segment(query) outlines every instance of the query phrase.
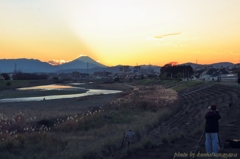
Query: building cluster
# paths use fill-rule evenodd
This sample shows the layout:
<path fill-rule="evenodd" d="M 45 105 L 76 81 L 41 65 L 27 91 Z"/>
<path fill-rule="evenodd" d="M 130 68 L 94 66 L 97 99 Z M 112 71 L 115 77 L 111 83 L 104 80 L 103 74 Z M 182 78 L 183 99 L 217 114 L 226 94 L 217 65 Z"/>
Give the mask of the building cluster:
<path fill-rule="evenodd" d="M 54 73 L 48 74 L 49 78 L 49 79 L 68 80 L 74 80 L 95 79 L 107 79 L 112 80 L 117 78 L 119 79 L 130 80 L 139 79 L 150 78 L 148 77 L 155 78 L 160 77 L 161 73 L 161 69 L 159 69 L 159 71 L 154 70 L 154 68 L 150 66 L 146 66 L 144 67 L 140 66 L 136 66 L 132 67 L 127 65 L 123 66 L 119 66 L 117 74 L 116 72 L 101 71 L 97 72 L 90 73 L 92 74 L 87 73 L 83 73 L 78 71 L 74 71 L 70 73 L 60 73 L 56 74 Z M 182 72 L 182 80 L 193 80 L 214 81 L 236 81 L 240 80 L 238 75 L 240 72 L 240 64 L 237 64 L 234 68 L 222 67 L 218 68 L 214 68 L 210 66 L 206 67 L 196 68 L 192 74 L 186 73 L 187 72 Z M 5 75 L 1 74 L 0 75 L 0 80 L 4 80 L 6 79 Z M 173 72 L 168 72 L 168 74 L 172 74 L 168 78 L 179 78 L 176 76 L 172 76 Z M 9 74 L 9 79 L 13 81 L 13 74 Z"/>
<path fill-rule="evenodd" d="M 56 75 L 57 74 L 50 74 L 50 78 L 56 78 L 66 80 L 73 80 L 92 79 L 113 79 L 117 78 L 122 79 L 139 79 L 146 78 L 150 76 L 159 76 L 159 72 L 155 72 L 153 68 L 150 67 L 146 68 L 141 68 L 141 66 L 136 66 L 132 67 L 125 65 L 127 66 L 119 66 L 119 69 L 117 73 L 110 72 L 106 71 L 102 71 L 94 72 L 90 74 L 86 73 L 82 73 L 78 71 L 75 71 L 71 73 L 60 73 Z"/>
<path fill-rule="evenodd" d="M 221 68 L 217 68 L 207 67 L 209 68 L 198 69 L 200 70 L 195 70 L 193 77 L 193 79 L 197 79 L 205 81 L 237 81 L 239 77 L 238 78 L 238 73 L 234 73 L 234 69 L 230 69 L 222 67 Z M 236 70 L 236 67 L 235 68 Z M 240 68 L 239 69 L 240 71 Z"/>
<path fill-rule="evenodd" d="M 119 73 L 115 74 L 115 76 L 119 77 L 121 80 L 121 78 L 130 79 L 130 80 L 133 79 L 141 79 L 146 78 L 150 76 L 159 76 L 160 69 L 159 72 L 154 71 L 154 69 L 149 66 L 150 67 L 144 68 L 140 66 L 135 66 L 131 68 L 130 66 L 120 66 L 119 69 Z"/>

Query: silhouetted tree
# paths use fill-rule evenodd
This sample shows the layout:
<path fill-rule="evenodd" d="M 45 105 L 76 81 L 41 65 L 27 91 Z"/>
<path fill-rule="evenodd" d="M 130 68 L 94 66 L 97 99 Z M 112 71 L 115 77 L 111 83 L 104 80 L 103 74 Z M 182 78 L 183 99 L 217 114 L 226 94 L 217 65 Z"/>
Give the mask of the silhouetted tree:
<path fill-rule="evenodd" d="M 18 73 L 14 74 L 13 79 L 18 80 L 40 80 L 47 79 L 48 77 L 48 75 L 42 74 L 28 73 L 16 72 Z"/>
<path fill-rule="evenodd" d="M 167 77 L 167 72 L 162 73 L 160 74 L 160 78 L 164 78 L 163 79 Z"/>
<path fill-rule="evenodd" d="M 161 69 L 161 74 L 163 73 L 167 73 L 167 77 L 180 78 L 181 78 L 180 75 L 182 75 L 182 77 L 189 77 L 194 74 L 193 68 L 189 65 L 180 65 L 172 66 L 171 64 L 168 64 L 164 65 Z"/>
<path fill-rule="evenodd" d="M 58 81 L 59 79 L 56 75 L 55 77 L 54 75 L 53 80 Z"/>
<path fill-rule="evenodd" d="M 176 76 L 178 77 L 176 78 L 182 78 L 183 76 L 184 75 L 180 72 L 179 73 L 178 72 Z"/>
<path fill-rule="evenodd" d="M 8 74 L 6 73 L 2 73 L 1 76 L 3 76 L 5 80 L 10 80 L 10 78 Z"/>

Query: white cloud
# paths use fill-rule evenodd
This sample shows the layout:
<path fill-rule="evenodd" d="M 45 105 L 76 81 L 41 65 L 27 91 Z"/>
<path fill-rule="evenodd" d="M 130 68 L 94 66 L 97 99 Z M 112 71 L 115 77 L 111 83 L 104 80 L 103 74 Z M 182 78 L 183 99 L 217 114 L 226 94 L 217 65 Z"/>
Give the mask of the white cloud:
<path fill-rule="evenodd" d="M 68 62 L 64 60 L 56 60 L 54 59 L 47 62 L 48 63 L 55 66 L 56 65 L 58 65 Z"/>

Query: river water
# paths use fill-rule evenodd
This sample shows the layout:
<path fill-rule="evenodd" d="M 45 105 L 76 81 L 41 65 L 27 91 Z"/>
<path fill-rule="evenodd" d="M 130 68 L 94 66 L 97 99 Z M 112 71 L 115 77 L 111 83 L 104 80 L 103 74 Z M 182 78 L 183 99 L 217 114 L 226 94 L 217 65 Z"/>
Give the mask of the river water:
<path fill-rule="evenodd" d="M 76 94 L 58 95 L 50 95 L 46 96 L 30 97 L 12 98 L 0 99 L 0 103 L 13 102 L 19 102 L 34 101 L 51 100 L 56 99 L 71 98 L 87 96 L 91 95 L 106 94 L 113 94 L 122 92 L 123 91 L 116 90 L 112 90 L 94 89 L 88 89 L 87 92 L 83 93 Z M 77 86 L 82 85 L 82 83 L 72 83 L 69 85 L 44 85 L 42 86 L 28 87 L 16 89 L 19 91 L 23 91 L 30 90 L 38 91 L 57 90 L 72 90 L 83 89 L 87 90 L 83 87 L 79 87 Z"/>

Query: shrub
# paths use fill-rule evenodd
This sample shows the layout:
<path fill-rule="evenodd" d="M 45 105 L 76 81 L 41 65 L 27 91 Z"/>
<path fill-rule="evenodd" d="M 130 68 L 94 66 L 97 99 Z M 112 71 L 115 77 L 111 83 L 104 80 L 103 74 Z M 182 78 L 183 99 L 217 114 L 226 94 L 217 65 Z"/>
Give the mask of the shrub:
<path fill-rule="evenodd" d="M 9 86 L 11 85 L 11 82 L 7 82 L 6 85 Z"/>
<path fill-rule="evenodd" d="M 0 148 L 1 152 L 0 154 L 0 158 L 2 158 L 6 156 L 9 156 L 9 154 L 14 154 L 15 158 L 17 158 L 21 156 L 25 158 L 45 158 L 42 156 L 52 156 L 57 153 L 59 153 L 65 148 L 66 144 L 66 143 L 57 138 L 53 137 L 55 136 L 48 135 L 45 133 L 31 132 L 33 133 L 18 134 L 17 136 L 11 137 L 6 140 L 2 141 L 0 144 Z M 32 157 L 34 152 L 38 152 L 38 156 Z M 13 155 L 12 158 L 14 158 Z"/>
<path fill-rule="evenodd" d="M 166 143 L 165 144 L 169 142 L 169 140 L 168 136 L 164 135 L 162 137 L 162 143 Z"/>
<path fill-rule="evenodd" d="M 177 92 L 174 91 L 170 89 L 166 89 L 161 86 L 137 86 L 139 87 L 135 87 L 130 93 L 124 97 L 120 98 L 115 101 L 112 102 L 113 107 L 128 108 L 138 108 L 142 109 L 146 111 L 156 111 L 163 107 L 168 106 L 175 103 L 178 101 L 178 97 Z"/>
<path fill-rule="evenodd" d="M 146 149 L 151 149 L 153 145 L 152 141 L 149 139 L 145 139 L 142 144 L 143 148 Z"/>
<path fill-rule="evenodd" d="M 82 156 L 83 159 L 99 159 L 100 158 L 98 153 L 94 151 L 87 151 L 83 153 Z"/>
<path fill-rule="evenodd" d="M 2 139 L 6 139 L 12 135 L 13 135 L 17 132 L 24 132 L 24 130 L 26 126 L 26 121 L 24 115 L 22 113 L 18 113 L 20 114 L 16 114 L 12 119 L 5 118 L 7 117 L 0 119 L 0 129 L 2 133 L 1 132 L 0 136 Z"/>

